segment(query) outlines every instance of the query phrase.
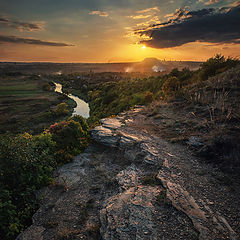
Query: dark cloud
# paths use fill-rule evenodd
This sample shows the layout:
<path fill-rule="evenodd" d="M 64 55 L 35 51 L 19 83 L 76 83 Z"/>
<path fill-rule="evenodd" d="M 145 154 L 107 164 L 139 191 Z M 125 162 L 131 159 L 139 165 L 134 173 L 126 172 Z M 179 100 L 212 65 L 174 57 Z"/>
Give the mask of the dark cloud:
<path fill-rule="evenodd" d="M 40 31 L 44 29 L 44 24 L 43 22 L 37 23 L 30 23 L 18 21 L 12 20 L 4 17 L 0 17 L 0 24 L 4 24 L 6 26 L 22 31 Z"/>
<path fill-rule="evenodd" d="M 178 9 L 174 14 L 170 15 L 168 21 L 157 25 L 151 26 L 147 29 L 138 30 L 135 33 L 141 36 L 145 35 L 151 38 L 150 40 L 146 40 L 140 41 L 148 46 L 155 48 L 166 48 L 180 46 L 187 43 L 192 42 L 198 41 L 214 43 L 240 43 L 240 29 L 239 25 L 240 19 L 240 5 L 235 7 L 229 8 L 222 8 L 218 10 L 215 10 L 211 8 L 207 9 L 203 9 L 196 11 L 190 11 L 186 9 Z"/>
<path fill-rule="evenodd" d="M 214 13 L 215 10 L 213 8 L 209 8 L 207 9 L 203 9 L 195 11 L 190 11 L 186 14 L 189 16 L 194 17 L 203 17 L 211 14 Z"/>
<path fill-rule="evenodd" d="M 71 46 L 75 46 L 70 44 L 65 43 L 53 42 L 40 40 L 38 39 L 24 38 L 13 36 L 8 36 L 0 35 L 0 43 L 8 43 L 25 44 L 31 44 L 36 45 L 49 46 L 62 47 Z"/>
<path fill-rule="evenodd" d="M 168 18 L 168 21 L 158 24 L 154 24 L 149 27 L 155 27 L 160 26 L 158 27 L 174 24 L 179 23 L 186 19 L 192 18 L 190 19 L 196 18 L 203 17 L 210 14 L 214 13 L 215 10 L 213 8 L 197 10 L 198 11 L 190 11 L 186 8 L 180 8 L 176 10 L 175 13 L 164 16 Z M 221 10 L 223 11 L 222 8 Z M 227 9 L 229 9 L 228 7 Z M 225 8 L 224 9 L 225 11 Z"/>

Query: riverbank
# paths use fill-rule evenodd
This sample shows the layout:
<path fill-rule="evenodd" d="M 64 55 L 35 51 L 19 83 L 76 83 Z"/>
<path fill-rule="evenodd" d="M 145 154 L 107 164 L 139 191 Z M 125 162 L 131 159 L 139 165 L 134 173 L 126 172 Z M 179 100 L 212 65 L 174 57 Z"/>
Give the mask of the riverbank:
<path fill-rule="evenodd" d="M 79 97 L 72 94 L 67 94 L 62 91 L 64 91 L 62 85 L 59 83 L 55 83 L 54 81 L 55 87 L 56 85 L 55 92 L 62 94 L 66 94 L 66 98 L 67 97 L 73 100 L 75 103 L 74 110 L 73 108 L 72 116 L 78 115 L 83 117 L 87 119 L 88 117 L 89 119 L 90 113 L 89 115 L 90 111 L 89 104 L 87 103 L 83 100 L 79 98 Z"/>

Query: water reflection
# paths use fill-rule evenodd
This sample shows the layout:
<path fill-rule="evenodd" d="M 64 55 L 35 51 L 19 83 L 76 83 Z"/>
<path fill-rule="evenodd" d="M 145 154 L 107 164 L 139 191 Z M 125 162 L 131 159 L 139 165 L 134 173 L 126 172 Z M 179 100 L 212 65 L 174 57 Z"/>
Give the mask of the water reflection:
<path fill-rule="evenodd" d="M 77 105 L 74 109 L 72 116 L 77 115 L 79 115 L 85 118 L 87 118 L 89 117 L 90 107 L 89 109 L 89 104 L 84 101 L 78 97 L 71 94 L 67 95 L 67 96 L 75 101 Z M 55 92 L 63 93 L 62 90 L 62 85 L 58 83 L 54 83 L 56 87 Z"/>

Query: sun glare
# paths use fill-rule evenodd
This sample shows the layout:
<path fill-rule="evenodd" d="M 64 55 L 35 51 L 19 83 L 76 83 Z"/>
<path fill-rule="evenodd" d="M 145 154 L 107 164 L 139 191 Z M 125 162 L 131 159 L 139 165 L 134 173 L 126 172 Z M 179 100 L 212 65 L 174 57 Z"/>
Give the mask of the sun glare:
<path fill-rule="evenodd" d="M 142 49 L 146 49 L 146 46 L 144 45 L 143 44 Z"/>

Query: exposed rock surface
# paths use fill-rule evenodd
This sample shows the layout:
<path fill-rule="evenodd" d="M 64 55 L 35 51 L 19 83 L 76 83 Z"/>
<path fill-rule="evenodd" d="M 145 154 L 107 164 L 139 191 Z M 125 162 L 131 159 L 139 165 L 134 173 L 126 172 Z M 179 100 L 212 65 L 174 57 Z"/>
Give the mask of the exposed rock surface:
<path fill-rule="evenodd" d="M 42 203 L 40 208 L 33 217 L 33 225 L 20 235 L 17 239 L 50 239 L 103 239 L 108 240 L 123 239 L 147 239 L 151 240 L 166 239 L 239 239 L 239 218 L 240 208 L 239 199 L 226 186 L 217 184 L 209 172 L 214 171 L 210 166 L 202 164 L 181 146 L 171 144 L 152 134 L 144 126 L 149 123 L 142 108 L 138 107 L 114 118 L 101 120 L 102 125 L 95 128 L 92 132 L 92 136 L 95 141 L 84 153 L 76 157 L 72 163 L 63 166 L 56 171 L 56 184 L 42 190 L 39 194 L 42 198 Z"/>

